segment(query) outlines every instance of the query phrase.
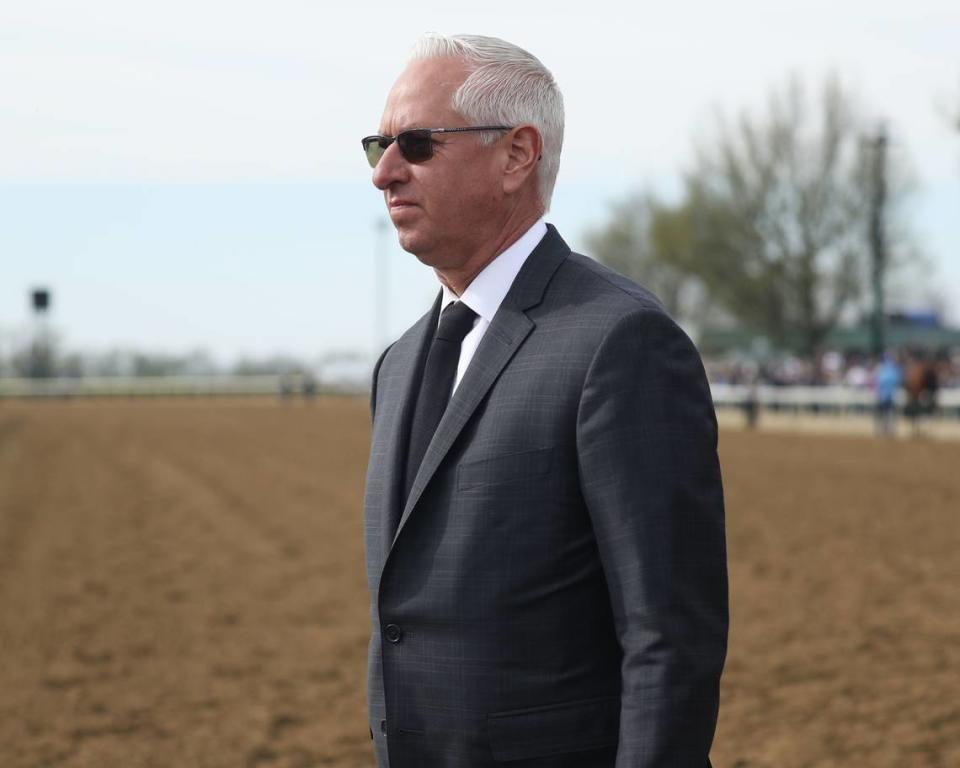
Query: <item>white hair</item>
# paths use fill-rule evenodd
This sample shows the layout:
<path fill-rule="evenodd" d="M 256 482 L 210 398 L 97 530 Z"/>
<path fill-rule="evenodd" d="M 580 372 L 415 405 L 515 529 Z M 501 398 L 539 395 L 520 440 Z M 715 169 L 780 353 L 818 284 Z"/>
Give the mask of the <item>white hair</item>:
<path fill-rule="evenodd" d="M 544 209 L 548 210 L 559 167 L 564 128 L 564 112 L 562 95 L 551 73 L 536 57 L 515 45 L 497 38 L 473 35 L 445 35 L 429 33 L 416 40 L 410 60 L 452 57 L 466 62 L 470 72 L 453 97 L 451 107 L 466 119 L 476 124 L 517 126 L 522 123 L 532 124 L 539 130 L 543 141 L 542 155 L 537 170 L 538 195 Z M 481 140 L 489 144 L 500 136 L 496 132 L 481 134 Z"/>

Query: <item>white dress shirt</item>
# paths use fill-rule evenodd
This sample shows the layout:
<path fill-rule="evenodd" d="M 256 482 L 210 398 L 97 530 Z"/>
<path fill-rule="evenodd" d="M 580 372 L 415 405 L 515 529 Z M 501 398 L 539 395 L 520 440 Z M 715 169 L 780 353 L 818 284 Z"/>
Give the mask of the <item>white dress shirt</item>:
<path fill-rule="evenodd" d="M 483 336 L 527 258 L 548 231 L 545 220 L 541 217 L 518 239 L 489 263 L 472 281 L 462 295 L 458 296 L 446 286 L 441 284 L 443 294 L 441 311 L 449 304 L 459 299 L 478 315 L 473 328 L 462 341 L 456 377 L 451 395 L 457 388 Z"/>

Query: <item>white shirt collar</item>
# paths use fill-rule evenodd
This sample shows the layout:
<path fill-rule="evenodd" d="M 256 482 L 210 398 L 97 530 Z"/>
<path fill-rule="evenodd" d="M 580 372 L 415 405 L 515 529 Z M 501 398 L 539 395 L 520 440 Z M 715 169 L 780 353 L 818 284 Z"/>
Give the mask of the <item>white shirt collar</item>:
<path fill-rule="evenodd" d="M 519 238 L 484 267 L 459 297 L 445 285 L 442 285 L 443 296 L 442 307 L 446 307 L 451 301 L 461 300 L 485 321 L 490 323 L 526 260 L 547 232 L 545 220 L 542 216 Z"/>

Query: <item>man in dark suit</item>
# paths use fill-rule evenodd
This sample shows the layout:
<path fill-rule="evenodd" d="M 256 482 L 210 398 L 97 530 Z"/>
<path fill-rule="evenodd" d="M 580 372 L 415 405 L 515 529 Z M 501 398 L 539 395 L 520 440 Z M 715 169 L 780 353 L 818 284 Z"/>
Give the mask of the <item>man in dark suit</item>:
<path fill-rule="evenodd" d="M 372 616 L 368 688 L 371 738 L 380 768 L 476 768 L 505 764 L 526 768 L 705 768 L 714 732 L 727 631 L 727 593 L 723 507 L 715 418 L 704 372 L 694 346 L 647 290 L 569 249 L 555 228 L 543 222 L 556 176 L 563 130 L 563 102 L 551 74 L 531 54 L 495 38 L 428 36 L 418 43 L 411 61 L 390 92 L 378 133 L 362 142 L 403 247 L 434 269 L 442 288 L 433 307 L 380 357 L 372 379 L 373 437 L 365 494 L 366 554 Z"/>

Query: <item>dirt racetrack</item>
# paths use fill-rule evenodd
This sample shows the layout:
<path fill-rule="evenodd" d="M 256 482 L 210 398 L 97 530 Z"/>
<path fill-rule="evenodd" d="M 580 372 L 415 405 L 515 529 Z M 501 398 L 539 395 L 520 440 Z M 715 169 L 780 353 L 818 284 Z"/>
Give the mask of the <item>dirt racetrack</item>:
<path fill-rule="evenodd" d="M 368 436 L 366 404 L 361 398 L 280 404 L 270 400 L 0 403 L 0 768 L 290 768 L 371 766 L 363 687 L 368 618 L 362 559 L 361 492 Z M 760 434 L 727 430 L 720 438 L 728 514 L 732 628 L 713 763 L 718 768 L 960 766 L 960 443 Z"/>

